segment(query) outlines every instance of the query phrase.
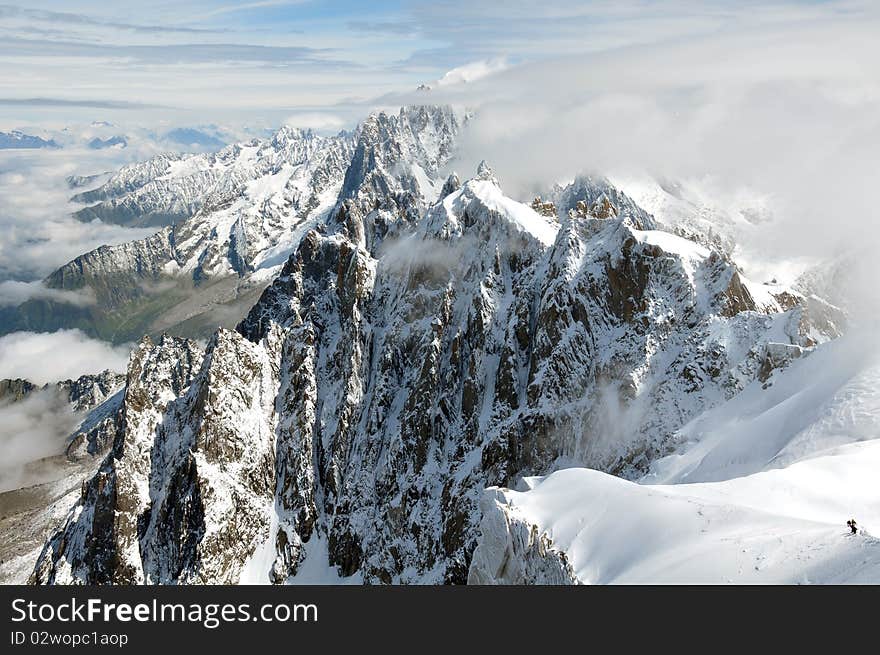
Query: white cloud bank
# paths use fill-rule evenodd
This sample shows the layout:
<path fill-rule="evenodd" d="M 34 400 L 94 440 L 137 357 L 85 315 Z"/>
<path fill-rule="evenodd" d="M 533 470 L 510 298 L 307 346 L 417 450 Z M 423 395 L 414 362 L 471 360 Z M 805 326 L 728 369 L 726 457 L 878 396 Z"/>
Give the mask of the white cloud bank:
<path fill-rule="evenodd" d="M 60 150 L 44 150 L 0 151 L 0 276 L 0 280 L 31 281 L 42 278 L 70 260 L 101 245 L 121 243 L 146 236 L 155 230 L 122 227 L 95 221 L 83 224 L 70 214 L 81 206 L 68 200 L 77 191 L 69 188 L 65 178 L 70 175 L 88 174 L 115 169 L 130 158 L 140 158 L 140 151 L 125 152 L 91 151 L 65 148 Z M 23 287 L 7 287 L 0 292 L 0 296 L 7 297 L 29 291 Z M 31 287 L 35 295 L 43 292 L 40 288 Z"/>
<path fill-rule="evenodd" d="M 290 116 L 284 122 L 287 126 L 304 129 L 312 129 L 318 132 L 336 132 L 342 129 L 346 126 L 346 120 L 336 114 L 325 112 L 300 112 Z"/>
<path fill-rule="evenodd" d="M 81 417 L 72 411 L 70 405 L 53 389 L 36 391 L 19 402 L 0 405 L 0 492 L 43 481 L 39 469 L 27 469 L 26 465 L 46 457 L 60 454 L 65 446 L 66 438 L 73 431 Z M 41 473 L 51 473 L 51 468 Z"/>
<path fill-rule="evenodd" d="M 43 299 L 61 303 L 65 303 L 80 307 L 94 304 L 96 300 L 94 293 L 88 288 L 75 291 L 48 288 L 40 281 L 27 282 L 8 280 L 0 283 L 0 307 L 7 306 L 16 306 L 30 299 Z"/>
<path fill-rule="evenodd" d="M 40 385 L 67 379 L 74 379 L 84 374 L 98 373 L 106 369 L 121 372 L 126 371 L 131 345 L 113 346 L 105 342 L 90 338 L 76 328 L 49 333 L 16 332 L 0 337 L 0 378 L 23 378 Z"/>
<path fill-rule="evenodd" d="M 436 83 L 439 86 L 449 86 L 457 84 L 468 83 L 476 81 L 507 69 L 510 65 L 506 58 L 493 58 L 472 62 L 452 69 L 445 73 Z"/>
<path fill-rule="evenodd" d="M 653 44 L 543 59 L 515 66 L 465 84 L 438 86 L 430 92 L 431 102 L 448 102 L 475 110 L 475 116 L 463 134 L 462 155 L 452 166 L 467 176 L 483 158 L 490 162 L 507 193 L 522 199 L 581 172 L 610 175 L 647 174 L 658 179 L 700 182 L 721 203 L 736 204 L 751 196 L 768 209 L 770 220 L 750 230 L 741 244 L 749 259 L 770 262 L 783 259 L 832 257 L 856 248 L 874 252 L 880 245 L 876 187 L 876 154 L 880 148 L 880 69 L 869 62 L 880 61 L 880 6 L 854 2 L 745 12 L 709 36 L 682 36 Z M 419 102 L 419 95 L 410 92 L 393 98 L 402 102 Z M 865 286 L 876 295 L 876 285 Z"/>

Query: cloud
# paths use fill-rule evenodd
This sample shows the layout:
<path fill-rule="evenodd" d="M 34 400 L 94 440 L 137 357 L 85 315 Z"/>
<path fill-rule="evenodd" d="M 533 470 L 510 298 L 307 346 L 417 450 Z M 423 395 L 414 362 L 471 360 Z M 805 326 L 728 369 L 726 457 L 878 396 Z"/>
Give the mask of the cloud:
<path fill-rule="evenodd" d="M 152 153 L 152 144 L 142 148 L 136 140 L 130 140 L 130 151 L 108 150 L 99 151 L 68 147 L 58 150 L 0 151 L 0 276 L 0 280 L 31 282 L 40 279 L 74 258 L 101 245 L 125 242 L 146 236 L 156 230 L 134 229 L 99 222 L 83 223 L 70 216 L 76 206 L 68 201 L 72 193 L 66 181 L 66 176 L 92 173 L 114 169 L 133 158 L 142 158 Z M 3 295 L 7 297 L 25 291 L 24 287 L 15 288 L 6 284 Z M 83 136 L 94 135 L 90 127 L 83 132 Z"/>
<path fill-rule="evenodd" d="M 473 82 L 509 68 L 509 64 L 507 58 L 495 58 L 472 62 L 452 69 L 445 73 L 437 82 L 437 86 L 445 86 L 464 83 Z"/>
<path fill-rule="evenodd" d="M 0 64 L 9 72 L 0 86 L 0 94 L 11 101 L 2 104 L 3 113 L 19 118 L 26 106 L 60 107 L 65 101 L 83 107 L 138 109 L 141 116 L 163 119 L 156 106 L 173 107 L 176 114 L 191 112 L 187 119 L 250 121 L 269 112 L 276 126 L 295 107 L 309 106 L 321 111 L 350 98 L 362 99 L 398 88 L 408 88 L 425 79 L 424 69 L 417 71 L 396 65 L 420 45 L 410 38 L 389 39 L 379 32 L 349 30 L 347 23 L 369 17 L 395 22 L 399 9 L 353 5 L 328 9 L 319 3 L 274 1 L 227 3 L 224 7 L 206 0 L 188 0 L 156 6 L 124 0 L 99 9 L 93 3 L 71 0 L 63 12 L 6 5 L 0 27 L 0 37 L 6 47 L 0 50 Z M 11 103 L 22 98 L 20 106 Z"/>
<path fill-rule="evenodd" d="M 94 26 L 148 33 L 185 33 L 189 34 L 208 33 L 214 33 L 220 30 L 168 25 L 147 25 L 108 21 L 91 17 L 85 14 L 32 9 L 28 9 L 13 5 L 0 5 L 0 18 L 8 20 L 13 19 L 29 19 L 39 22 L 58 23 L 68 26 L 72 24 Z"/>
<path fill-rule="evenodd" d="M 131 345 L 111 346 L 105 342 L 90 338 L 76 328 L 49 333 L 16 332 L 0 337 L 0 379 L 10 379 L 23 378 L 40 385 L 78 377 L 85 374 L 96 373 L 109 369 L 118 372 L 125 372 Z"/>
<path fill-rule="evenodd" d="M 45 478 L 52 479 L 51 471 L 45 467 L 27 466 L 39 460 L 63 452 L 67 436 L 71 434 L 82 417 L 73 412 L 70 406 L 56 389 L 51 388 L 34 392 L 19 402 L 0 404 L 0 493 L 40 482 Z"/>
<path fill-rule="evenodd" d="M 468 0 L 448 0 L 442 3 L 422 2 L 408 4 L 401 20 L 411 23 L 413 31 L 423 37 L 405 63 L 422 66 L 456 64 L 483 58 L 505 56 L 518 60 L 542 59 L 654 43 L 702 34 L 717 34 L 739 19 L 744 12 L 761 13 L 761 4 L 750 1 L 702 3 L 684 1 L 654 2 L 617 0 L 574 3 L 569 0 L 547 0 L 538 7 L 527 0 L 473 2 Z"/>
<path fill-rule="evenodd" d="M 26 282 L 7 280 L 0 283 L 0 307 L 7 306 L 16 306 L 30 299 L 43 299 L 61 303 L 65 303 L 80 307 L 94 304 L 96 300 L 93 292 L 89 289 L 73 291 L 48 288 L 40 281 Z"/>
<path fill-rule="evenodd" d="M 440 86 L 431 91 L 432 102 L 449 102 L 477 110 L 463 136 L 463 152 L 455 168 L 472 171 L 481 159 L 489 160 L 507 192 L 522 199 L 556 182 L 582 172 L 609 174 L 647 173 L 657 178 L 692 181 L 711 191 L 718 203 L 732 205 L 749 196 L 762 200 L 771 220 L 743 229 L 740 254 L 767 262 L 799 257 L 827 257 L 856 246 L 875 250 L 880 243 L 875 194 L 876 154 L 880 141 L 880 72 L 865 62 L 880 60 L 880 10 L 854 4 L 847 12 L 835 4 L 812 8 L 806 16 L 800 8 L 779 7 L 774 15 L 745 16 L 712 37 L 696 36 L 636 47 L 544 59 L 520 64 L 467 84 Z M 396 96 L 400 102 L 418 102 L 417 93 Z"/>
<path fill-rule="evenodd" d="M 213 10 L 207 13 L 206 16 L 215 16 L 224 14 L 237 13 L 255 9 L 262 9 L 301 4 L 309 0 L 259 0 L 257 1 L 224 6 Z"/>
<path fill-rule="evenodd" d="M 331 65 L 334 69 L 359 67 L 355 62 L 341 59 L 329 59 L 332 49 L 297 46 L 279 46 L 239 43 L 182 43 L 153 45 L 135 44 L 110 44 L 7 37 L 7 45 L 14 48 L 18 57 L 64 57 L 69 58 L 86 57 L 104 60 L 124 60 L 127 65 L 143 63 L 167 66 L 175 64 L 242 63 L 288 64 Z"/>
<path fill-rule="evenodd" d="M 357 20 L 347 22 L 348 28 L 355 31 L 369 32 L 383 34 L 399 36 L 406 35 L 411 35 L 417 30 L 417 26 L 411 22 L 377 21 Z"/>
<path fill-rule="evenodd" d="M 0 105 L 17 106 L 75 107 L 103 109 L 155 109 L 168 108 L 160 105 L 133 102 L 92 99 L 78 99 L 80 100 L 44 97 L 28 98 L 13 98 L 1 97 Z"/>
<path fill-rule="evenodd" d="M 62 89 L 60 100 L 141 103 L 145 105 L 171 105 L 181 111 L 210 112 L 209 120 L 236 115 L 272 112 L 276 122 L 285 118 L 293 107 L 309 106 L 317 111 L 355 104 L 391 91 L 412 88 L 452 70 L 449 80 L 463 76 L 473 82 L 488 62 L 525 61 L 724 33 L 754 14 L 771 23 L 797 22 L 860 9 L 852 3 L 819 3 L 815 6 L 764 5 L 756 2 L 738 3 L 644 2 L 640 0 L 580 3 L 548 0 L 540 8 L 521 0 L 476 3 L 463 1 L 355 4 L 327 7 L 321 3 L 272 0 L 218 4 L 203 0 L 183 0 L 156 6 L 124 0 L 98 10 L 93 3 L 71 0 L 62 12 L 15 8 L 0 29 L 6 48 L 0 55 L 0 64 L 8 68 L 4 96 L 40 98 L 50 89 Z"/>
<path fill-rule="evenodd" d="M 289 126 L 303 129 L 310 128 L 317 131 L 337 131 L 346 127 L 346 120 L 339 116 L 331 113 L 323 112 L 301 112 L 293 115 L 286 119 L 284 123 Z"/>
<path fill-rule="evenodd" d="M 472 237 L 466 234 L 455 240 L 429 238 L 425 240 L 414 234 L 401 238 L 393 238 L 383 241 L 379 255 L 381 268 L 398 276 L 408 275 L 414 270 L 418 271 L 422 277 L 428 279 L 432 276 L 438 276 L 438 279 L 445 279 L 450 272 L 458 270 L 462 266 L 461 262 L 471 253 L 479 249 L 480 244 Z"/>

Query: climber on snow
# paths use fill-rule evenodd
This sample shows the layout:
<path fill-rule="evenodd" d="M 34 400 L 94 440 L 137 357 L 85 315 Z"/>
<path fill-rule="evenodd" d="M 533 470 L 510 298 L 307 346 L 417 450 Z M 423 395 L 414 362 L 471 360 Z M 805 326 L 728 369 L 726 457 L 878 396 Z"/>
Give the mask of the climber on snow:
<path fill-rule="evenodd" d="M 855 519 L 851 519 L 847 521 L 847 525 L 850 527 L 852 535 L 853 534 L 857 534 L 858 528 L 857 529 L 857 524 Z"/>

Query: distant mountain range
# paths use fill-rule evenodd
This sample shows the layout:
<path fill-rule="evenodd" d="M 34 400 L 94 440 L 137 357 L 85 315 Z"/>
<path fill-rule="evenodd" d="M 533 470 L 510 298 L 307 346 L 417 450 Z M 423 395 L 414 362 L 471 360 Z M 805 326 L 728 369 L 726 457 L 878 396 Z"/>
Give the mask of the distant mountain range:
<path fill-rule="evenodd" d="M 151 237 L 84 253 L 46 278 L 48 288 L 91 291 L 96 303 L 78 307 L 32 298 L 1 317 L 5 330 L 74 327 L 115 342 L 137 340 L 122 389 L 91 409 L 67 447 L 67 458 L 91 469 L 79 491 L 60 496 L 47 486 L 26 524 L 43 546 L 17 552 L 35 583 L 184 583 L 297 582 L 321 570 L 324 582 L 411 583 L 573 583 L 638 578 L 639 570 L 672 571 L 682 580 L 709 580 L 712 553 L 689 545 L 702 535 L 725 553 L 724 575 L 748 581 L 872 579 L 880 570 L 880 553 L 873 542 L 833 550 L 863 568 L 844 576 L 832 563 L 811 570 L 807 555 L 814 539 L 833 541 L 835 528 L 809 513 L 791 521 L 782 502 L 798 475 L 683 491 L 689 476 L 712 481 L 786 465 L 829 445 L 863 438 L 838 429 L 854 407 L 869 407 L 875 376 L 839 401 L 827 402 L 837 388 L 810 386 L 846 324 L 844 312 L 809 291 L 750 280 L 735 263 L 728 220 L 694 207 L 674 184 L 636 189 L 652 213 L 605 177 L 580 176 L 524 203 L 508 196 L 485 161 L 465 180 L 452 172 L 468 116 L 440 106 L 418 106 L 369 115 L 354 131 L 327 137 L 286 126 L 270 137 L 233 144 L 213 154 L 163 155 L 121 168 L 98 186 L 76 194 L 77 219 L 156 227 Z M 765 540 L 749 541 L 754 528 L 771 530 L 752 499 L 766 496 L 779 524 Z M 666 537 L 674 547 L 688 546 L 685 560 L 663 550 Z M 793 557 L 768 561 L 778 544 Z M 756 563 L 743 573 L 740 554 Z"/>
<path fill-rule="evenodd" d="M 8 132 L 0 132 L 0 149 L 28 149 L 51 148 L 60 148 L 61 146 L 52 139 L 44 139 L 40 137 L 26 134 L 16 130 Z"/>
<path fill-rule="evenodd" d="M 146 130 L 131 130 L 131 134 L 111 133 L 121 128 L 104 121 L 94 121 L 80 134 L 73 128 L 48 133 L 52 135 L 43 137 L 29 134 L 19 130 L 0 132 L 0 149 L 35 149 L 48 148 L 53 149 L 76 146 L 97 150 L 112 148 L 121 149 L 140 141 L 148 141 L 159 147 L 190 152 L 208 152 L 220 149 L 228 143 L 228 134 L 225 139 L 223 129 L 212 127 L 201 128 L 185 127 L 176 128 L 163 132 L 156 133 Z"/>
<path fill-rule="evenodd" d="M 115 147 L 116 148 L 125 148 L 128 143 L 125 137 L 117 135 L 118 136 L 113 136 L 103 139 L 96 137 L 90 140 L 87 145 L 90 149 L 102 149 Z"/>

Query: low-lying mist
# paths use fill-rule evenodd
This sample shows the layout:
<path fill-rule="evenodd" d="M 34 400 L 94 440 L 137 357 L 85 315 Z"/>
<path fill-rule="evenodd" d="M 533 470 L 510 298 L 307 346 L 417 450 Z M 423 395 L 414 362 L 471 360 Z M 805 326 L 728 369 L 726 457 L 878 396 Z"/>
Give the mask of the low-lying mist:
<path fill-rule="evenodd" d="M 467 174 L 482 158 L 490 161 L 507 194 L 526 201 L 533 193 L 583 172 L 610 175 L 646 174 L 658 179 L 685 181 L 704 190 L 722 210 L 750 196 L 760 200 L 771 218 L 737 234 L 742 262 L 761 261 L 762 271 L 787 261 L 812 262 L 850 256 L 854 251 L 869 259 L 880 243 L 877 215 L 877 151 L 880 146 L 880 69 L 872 63 L 880 60 L 880 7 L 860 3 L 833 4 L 752 12 L 706 36 L 681 35 L 655 44 L 549 58 L 510 67 L 467 83 L 436 86 L 431 92 L 383 98 L 385 102 L 447 102 L 472 109 L 475 115 L 463 132 L 461 154 L 453 167 Z M 863 289 L 862 306 L 877 307 L 876 284 L 852 281 Z"/>
<path fill-rule="evenodd" d="M 51 387 L 33 392 L 18 402 L 0 404 L 0 493 L 42 481 L 47 471 L 29 466 L 36 461 L 63 453 L 67 438 L 82 417 L 73 412 L 57 389 Z"/>
<path fill-rule="evenodd" d="M 0 336 L 0 379 L 11 379 L 22 378 L 39 385 L 77 378 L 84 374 L 95 374 L 107 369 L 119 372 L 126 371 L 131 345 L 114 346 L 106 342 L 90 338 L 78 329 L 69 329 L 50 333 L 18 332 Z"/>

